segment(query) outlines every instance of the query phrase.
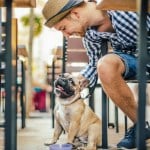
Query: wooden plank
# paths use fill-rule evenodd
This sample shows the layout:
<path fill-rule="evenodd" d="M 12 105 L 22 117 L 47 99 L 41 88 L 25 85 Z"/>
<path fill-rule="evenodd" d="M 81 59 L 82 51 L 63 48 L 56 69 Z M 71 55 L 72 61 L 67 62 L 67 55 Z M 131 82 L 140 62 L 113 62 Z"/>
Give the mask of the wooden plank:
<path fill-rule="evenodd" d="M 84 47 L 82 42 L 82 38 L 75 38 L 73 37 L 68 39 L 67 54 L 67 62 L 88 62 L 88 57 L 86 53 L 86 51 Z"/>
<path fill-rule="evenodd" d="M 25 45 L 18 45 L 17 50 L 18 48 L 18 56 L 28 57 L 28 53 L 26 48 Z"/>
<path fill-rule="evenodd" d="M 36 0 L 13 0 L 12 6 L 15 7 L 36 7 Z M 0 7 L 4 7 L 5 5 L 4 1 L 6 0 L 0 0 Z"/>
<path fill-rule="evenodd" d="M 79 72 L 86 67 L 82 66 L 84 67 L 78 66 L 79 67 L 68 66 L 67 64 L 66 68 L 66 72 L 70 73 L 75 72 Z"/>
<path fill-rule="evenodd" d="M 55 74 L 61 74 L 62 72 L 62 68 L 60 66 L 59 68 L 55 68 Z M 48 74 L 52 74 L 52 68 L 49 68 L 48 73 Z"/>
<path fill-rule="evenodd" d="M 68 44 L 67 48 L 68 50 L 71 49 L 84 49 L 83 43 L 82 42 L 82 38 L 68 38 L 68 42 L 67 40 Z"/>
<path fill-rule="evenodd" d="M 137 11 L 137 1 L 135 0 L 122 0 L 124 1 L 120 0 L 100 0 L 97 5 L 97 8 L 103 10 L 117 10 L 132 11 Z M 149 12 L 150 10 L 150 1 L 149 3 Z"/>
<path fill-rule="evenodd" d="M 80 51 L 82 50 L 79 51 L 78 49 L 76 50 L 68 50 L 67 53 L 67 62 L 88 62 L 88 60 L 89 62 L 88 57 L 85 50 Z"/>
<path fill-rule="evenodd" d="M 67 59 L 66 68 L 66 72 L 72 73 L 73 72 L 79 72 L 86 66 L 73 66 L 70 64 L 75 63 L 88 63 L 89 60 L 82 42 L 82 38 L 81 38 L 72 37 L 68 39 L 67 42 L 68 42 L 67 47 Z"/>

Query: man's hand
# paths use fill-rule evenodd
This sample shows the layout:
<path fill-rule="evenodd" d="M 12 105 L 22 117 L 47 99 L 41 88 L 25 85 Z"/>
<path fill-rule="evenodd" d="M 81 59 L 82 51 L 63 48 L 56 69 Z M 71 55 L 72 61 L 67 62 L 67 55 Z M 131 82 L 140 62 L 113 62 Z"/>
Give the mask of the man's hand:
<path fill-rule="evenodd" d="M 81 88 L 81 90 L 87 87 L 88 87 L 89 83 L 89 80 L 85 78 L 85 77 L 80 74 L 78 75 L 79 83 L 79 84 Z"/>

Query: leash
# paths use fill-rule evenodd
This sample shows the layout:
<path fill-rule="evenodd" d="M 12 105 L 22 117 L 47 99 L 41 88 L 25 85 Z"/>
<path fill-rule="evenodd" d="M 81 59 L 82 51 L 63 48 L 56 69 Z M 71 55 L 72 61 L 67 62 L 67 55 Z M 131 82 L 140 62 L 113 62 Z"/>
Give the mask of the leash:
<path fill-rule="evenodd" d="M 93 86 L 90 90 L 88 94 L 84 97 L 83 98 L 83 99 L 87 99 L 91 97 L 94 92 L 94 90 L 95 90 L 98 78 L 97 74 L 96 77 L 95 75 L 96 80 Z"/>

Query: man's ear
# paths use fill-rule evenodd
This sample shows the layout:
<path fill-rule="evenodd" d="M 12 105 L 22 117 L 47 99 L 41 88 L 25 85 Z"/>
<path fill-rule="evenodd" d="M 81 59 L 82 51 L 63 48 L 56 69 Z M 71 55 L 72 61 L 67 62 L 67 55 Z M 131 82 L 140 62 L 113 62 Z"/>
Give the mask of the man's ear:
<path fill-rule="evenodd" d="M 73 9 L 70 13 L 71 18 L 76 19 L 74 20 L 78 20 L 80 17 L 80 15 L 78 11 L 76 10 L 78 9 Z"/>

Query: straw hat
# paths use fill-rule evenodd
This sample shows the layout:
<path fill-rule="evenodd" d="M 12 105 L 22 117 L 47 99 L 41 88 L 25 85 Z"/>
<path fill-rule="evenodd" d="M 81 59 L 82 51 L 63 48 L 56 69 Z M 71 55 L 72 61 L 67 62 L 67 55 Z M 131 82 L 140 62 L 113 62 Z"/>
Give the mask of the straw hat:
<path fill-rule="evenodd" d="M 72 8 L 80 4 L 81 3 L 85 1 L 83 0 L 48 0 L 43 9 L 42 12 L 44 16 L 47 21 L 46 21 L 45 25 L 51 28 L 51 27 L 65 17 L 69 12 Z"/>

